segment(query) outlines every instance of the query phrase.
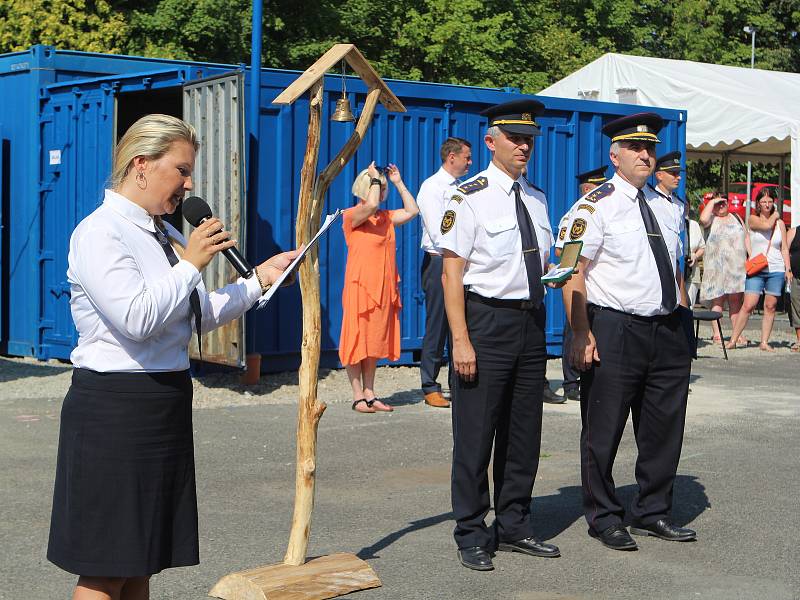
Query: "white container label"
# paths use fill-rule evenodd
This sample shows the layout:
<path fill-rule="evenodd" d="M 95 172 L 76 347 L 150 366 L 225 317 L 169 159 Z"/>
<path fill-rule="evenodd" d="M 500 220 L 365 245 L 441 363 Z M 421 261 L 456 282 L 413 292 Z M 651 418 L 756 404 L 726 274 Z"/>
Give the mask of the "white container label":
<path fill-rule="evenodd" d="M 61 164 L 61 150 L 49 150 L 49 165 L 57 165 Z"/>

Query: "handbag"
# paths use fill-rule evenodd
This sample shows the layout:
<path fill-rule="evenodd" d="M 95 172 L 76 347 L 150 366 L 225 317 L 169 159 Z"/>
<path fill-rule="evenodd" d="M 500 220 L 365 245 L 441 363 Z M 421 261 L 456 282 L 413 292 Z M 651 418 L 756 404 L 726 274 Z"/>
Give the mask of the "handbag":
<path fill-rule="evenodd" d="M 750 258 L 746 259 L 745 264 L 746 276 L 752 276 L 757 274 L 768 267 L 768 262 L 767 257 L 764 253 L 760 253 Z M 767 245 L 767 253 L 771 245 L 772 238 L 777 227 L 777 222 L 776 225 L 773 229 Z"/>

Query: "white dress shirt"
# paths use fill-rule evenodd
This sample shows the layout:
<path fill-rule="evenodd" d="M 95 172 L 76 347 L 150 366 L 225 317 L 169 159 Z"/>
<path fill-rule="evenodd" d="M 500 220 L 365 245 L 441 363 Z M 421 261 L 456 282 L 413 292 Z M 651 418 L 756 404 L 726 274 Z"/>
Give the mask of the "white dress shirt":
<path fill-rule="evenodd" d="M 572 216 L 566 237 L 570 240 L 583 240 L 581 255 L 589 260 L 585 275 L 588 302 L 632 314 L 647 316 L 663 314 L 661 282 L 637 200 L 638 189 L 616 173 L 610 180 L 578 200 L 572 209 Z M 674 271 L 681 252 L 681 233 L 683 229 L 683 208 L 647 185 L 643 191 L 645 199 L 656 218 L 669 254 Z M 676 281 L 676 297 L 680 298 Z"/>
<path fill-rule="evenodd" d="M 516 215 L 516 199 L 512 187 L 515 181 L 491 162 L 488 168 L 463 185 L 464 190 L 481 178 L 487 178 L 487 186 L 477 191 L 462 193 L 460 187 L 449 203 L 440 231 L 439 248 L 450 250 L 467 261 L 462 282 L 469 290 L 487 298 L 510 299 L 529 299 L 528 279 L 522 252 L 522 243 Z M 520 177 L 521 197 L 529 213 L 536 233 L 543 273 L 545 272 L 553 237 L 550 227 L 545 194 Z M 448 230 L 448 215 L 455 219 Z"/>
<path fill-rule="evenodd" d="M 71 312 L 80 337 L 70 357 L 74 366 L 101 372 L 145 372 L 186 370 L 189 366 L 188 345 L 195 326 L 188 300 L 192 290 L 198 289 L 202 310 L 202 332 L 207 332 L 242 315 L 262 294 L 257 278 L 241 279 L 215 292 L 206 292 L 199 272 L 191 263 L 182 259 L 172 268 L 156 237 L 153 219 L 144 209 L 116 192 L 106 190 L 103 204 L 79 224 L 71 236 L 67 275 L 71 288 Z M 186 241 L 176 229 L 165 222 L 169 235 L 185 246 Z"/>
<path fill-rule="evenodd" d="M 443 214 L 450 199 L 456 193 L 456 189 L 459 184 L 459 180 L 448 173 L 443 166 L 438 171 L 423 182 L 418 192 L 416 200 L 419 208 L 422 222 L 422 232 L 421 249 L 432 254 L 441 254 L 437 247 L 437 242 L 440 235 L 440 226 Z"/>

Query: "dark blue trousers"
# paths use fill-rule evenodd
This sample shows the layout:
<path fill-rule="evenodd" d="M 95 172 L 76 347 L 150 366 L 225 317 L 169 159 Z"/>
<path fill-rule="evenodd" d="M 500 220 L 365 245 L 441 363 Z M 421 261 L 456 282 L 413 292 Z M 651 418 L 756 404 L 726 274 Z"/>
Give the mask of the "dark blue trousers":
<path fill-rule="evenodd" d="M 670 515 L 673 487 L 682 446 L 691 363 L 686 335 L 678 313 L 659 318 L 639 318 L 603 308 L 589 306 L 589 315 L 600 361 L 581 375 L 581 400 L 582 428 L 580 444 L 584 513 L 590 528 L 598 532 L 623 521 L 625 511 L 616 495 L 612 471 L 617 451 L 629 414 L 632 418 L 638 451 L 635 472 L 637 491 L 632 501 L 629 513 L 632 525 L 645 526 Z"/>
<path fill-rule="evenodd" d="M 421 269 L 421 281 L 425 296 L 426 320 L 425 334 L 423 340 L 420 363 L 421 386 L 424 393 L 441 392 L 441 387 L 437 380 L 443 361 L 445 345 L 449 338 L 449 329 L 445 309 L 442 283 L 443 257 L 425 252 Z"/>
<path fill-rule="evenodd" d="M 452 407 L 454 443 L 451 487 L 453 511 L 456 522 L 454 537 L 459 548 L 479 546 L 493 550 L 498 542 L 516 541 L 533 535 L 530 511 L 532 489 L 538 466 L 541 436 L 542 398 L 546 359 L 545 334 L 545 309 L 526 310 L 490 306 L 471 299 L 469 294 L 466 301 L 466 317 L 470 339 L 476 352 L 477 376 L 471 383 L 454 376 L 455 395 Z M 493 474 L 495 523 L 492 528 L 486 527 L 485 518 L 490 508 L 488 470 L 494 444 Z"/>

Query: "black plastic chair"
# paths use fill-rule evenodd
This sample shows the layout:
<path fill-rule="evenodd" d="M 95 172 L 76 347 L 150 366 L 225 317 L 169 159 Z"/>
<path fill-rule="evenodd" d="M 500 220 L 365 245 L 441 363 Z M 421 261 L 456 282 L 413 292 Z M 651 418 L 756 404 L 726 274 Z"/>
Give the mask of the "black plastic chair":
<path fill-rule="evenodd" d="M 719 328 L 725 360 L 728 360 L 727 350 L 725 346 L 724 337 L 721 325 L 721 320 L 723 316 L 722 312 L 715 311 L 704 309 L 693 309 L 693 317 L 696 325 L 695 334 L 696 350 L 699 337 L 699 327 L 701 321 L 710 322 L 716 321 Z"/>

